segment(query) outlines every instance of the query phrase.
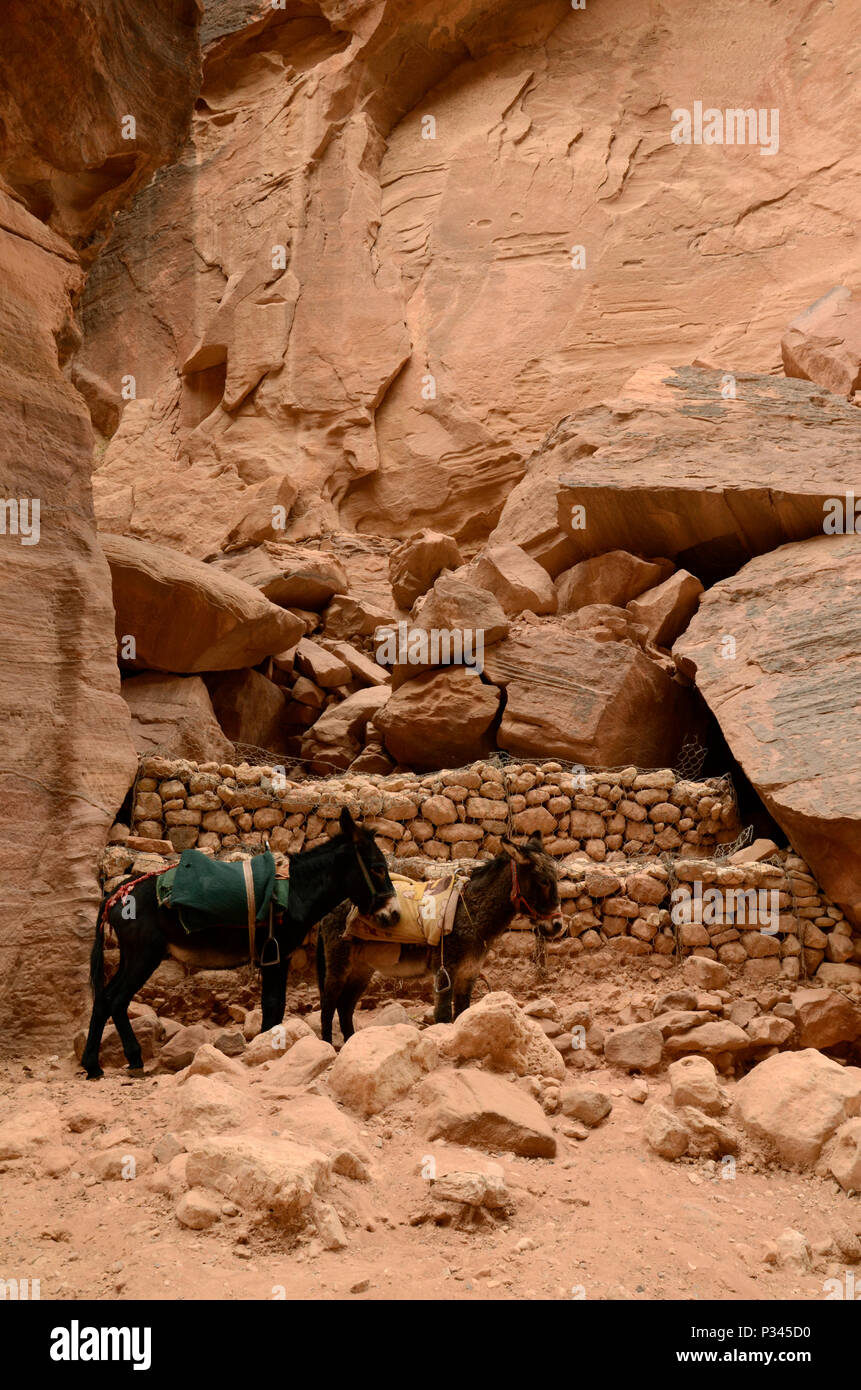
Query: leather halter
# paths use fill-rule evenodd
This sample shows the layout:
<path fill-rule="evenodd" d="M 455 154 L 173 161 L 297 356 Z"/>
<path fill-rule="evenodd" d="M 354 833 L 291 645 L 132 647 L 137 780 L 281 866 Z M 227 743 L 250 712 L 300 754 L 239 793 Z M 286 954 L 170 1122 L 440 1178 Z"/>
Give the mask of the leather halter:
<path fill-rule="evenodd" d="M 534 920 L 543 920 L 547 914 L 537 912 L 524 897 L 520 890 L 518 878 L 516 861 L 512 857 L 510 861 L 512 880 L 510 899 L 514 907 L 515 912 L 526 915 Z"/>

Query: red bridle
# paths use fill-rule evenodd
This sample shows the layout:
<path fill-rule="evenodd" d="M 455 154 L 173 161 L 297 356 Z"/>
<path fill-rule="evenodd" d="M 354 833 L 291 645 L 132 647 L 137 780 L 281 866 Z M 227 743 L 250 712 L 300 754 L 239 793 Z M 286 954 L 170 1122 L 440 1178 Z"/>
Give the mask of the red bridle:
<path fill-rule="evenodd" d="M 536 912 L 522 894 L 519 887 L 516 862 L 511 858 L 510 863 L 511 867 L 512 883 L 510 898 L 516 912 L 526 915 L 535 920 L 540 920 L 545 918 L 549 915 Z"/>

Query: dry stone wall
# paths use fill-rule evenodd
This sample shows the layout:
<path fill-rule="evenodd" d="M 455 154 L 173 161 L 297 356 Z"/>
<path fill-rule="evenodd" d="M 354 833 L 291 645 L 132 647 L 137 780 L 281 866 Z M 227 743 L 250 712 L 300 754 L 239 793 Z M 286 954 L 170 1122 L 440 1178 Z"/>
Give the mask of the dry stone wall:
<path fill-rule="evenodd" d="M 170 841 L 174 850 L 196 847 L 216 853 L 241 849 L 259 851 L 266 835 L 274 850 L 291 853 L 310 848 L 336 833 L 343 805 L 366 820 L 384 851 L 399 858 L 421 854 L 440 861 L 498 853 L 501 836 L 542 833 L 548 852 L 558 858 L 581 851 L 591 863 L 603 863 L 613 856 L 710 851 L 737 836 L 739 827 L 733 789 L 728 779 L 686 781 L 669 769 L 641 772 L 635 766 L 598 773 L 567 767 L 558 761 L 524 762 L 479 761 L 467 767 L 430 774 L 360 775 L 301 782 L 282 777 L 275 767 L 188 762 L 154 756 L 142 758 L 134 792 L 130 831 L 135 839 Z"/>
<path fill-rule="evenodd" d="M 861 977 L 861 937 L 823 893 L 801 858 L 784 850 L 766 862 L 744 862 L 746 852 L 722 858 L 740 832 L 734 791 L 728 777 L 693 781 L 667 769 L 644 772 L 634 768 L 587 772 L 557 762 L 483 762 L 433 774 L 363 775 L 302 782 L 285 779 L 274 766 L 199 764 L 153 756 L 142 759 L 133 797 L 131 825 L 116 823 L 102 867 L 107 888 L 127 874 L 159 867 L 174 853 L 193 846 L 220 857 L 240 858 L 261 850 L 266 839 L 276 853 L 296 853 L 337 834 L 344 805 L 371 828 L 392 865 L 415 877 L 433 877 L 443 865 L 469 866 L 499 850 L 503 834 L 519 838 L 540 829 L 548 852 L 557 860 L 560 898 L 569 929 L 563 951 L 574 955 L 606 948 L 624 956 L 699 954 L 744 970 L 752 979 L 805 978 L 825 966 L 838 979 Z"/>

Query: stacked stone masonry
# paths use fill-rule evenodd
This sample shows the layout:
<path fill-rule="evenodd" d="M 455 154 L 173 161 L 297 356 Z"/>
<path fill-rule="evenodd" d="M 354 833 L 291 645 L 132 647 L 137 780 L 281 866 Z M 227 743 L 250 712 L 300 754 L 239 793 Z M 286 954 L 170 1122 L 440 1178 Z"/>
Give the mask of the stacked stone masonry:
<path fill-rule="evenodd" d="M 276 853 L 297 853 L 338 833 L 340 812 L 345 805 L 373 831 L 393 866 L 415 876 L 433 876 L 445 865 L 469 866 L 499 851 L 504 834 L 519 839 L 540 829 L 546 850 L 557 860 L 560 896 L 569 931 L 564 949 L 573 955 L 606 947 L 622 955 L 693 953 L 714 958 L 757 978 L 811 976 L 823 962 L 854 970 L 861 959 L 861 938 L 819 888 L 802 859 L 786 850 L 765 863 L 738 863 L 714 857 L 720 846 L 727 847 L 740 833 L 734 791 L 728 778 L 688 780 L 667 769 L 645 772 L 632 768 L 590 772 L 568 769 L 558 762 L 479 762 L 467 767 L 424 775 L 346 776 L 314 781 L 292 781 L 273 767 L 190 762 L 151 756 L 142 758 L 133 796 L 131 825 L 115 824 L 102 866 L 106 889 L 129 873 L 158 868 L 181 850 L 194 846 L 219 857 L 241 858 L 262 850 L 266 839 Z"/>

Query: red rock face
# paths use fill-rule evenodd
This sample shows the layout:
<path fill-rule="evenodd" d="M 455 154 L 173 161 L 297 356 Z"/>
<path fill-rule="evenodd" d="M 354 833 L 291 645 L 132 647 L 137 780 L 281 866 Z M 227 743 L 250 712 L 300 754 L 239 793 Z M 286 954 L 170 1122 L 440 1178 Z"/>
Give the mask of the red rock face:
<path fill-rule="evenodd" d="M 797 851 L 807 860 L 822 887 L 856 925 L 861 925 L 861 790 L 857 758 L 858 712 L 861 705 L 861 535 L 820 537 L 785 546 L 751 561 L 737 575 L 708 590 L 688 630 L 673 649 L 686 668 L 695 672 L 696 682 L 720 723 L 731 750 Z"/>
<path fill-rule="evenodd" d="M 788 541 L 822 533 L 825 500 L 855 489 L 858 473 L 855 458 L 859 409 L 807 382 L 692 367 L 667 368 L 656 365 L 637 373 L 615 399 L 563 420 L 531 462 L 529 473 L 507 502 L 493 539 L 516 542 L 555 575 L 584 558 L 621 548 L 643 556 L 670 556 L 705 580 L 723 577 L 751 557 Z"/>
<path fill-rule="evenodd" d="M 2 12 L 0 104 L 0 413 L 2 417 L 0 488 L 5 503 L 37 498 L 40 509 L 38 539 L 6 526 L 0 537 L 0 587 L 4 619 L 0 631 L 0 722 L 5 738 L 0 770 L 0 984 L 0 1052 L 14 1052 L 34 1041 L 61 1052 L 64 1026 L 85 1006 L 86 964 L 99 898 L 96 859 L 136 768 L 128 711 L 119 693 L 109 573 L 97 541 L 90 481 L 93 435 L 86 406 L 62 370 L 77 339 L 70 308 L 84 281 L 76 249 L 104 232 L 111 208 L 175 146 L 192 101 L 194 18 L 191 4 L 160 2 L 91 5 L 85 25 L 78 5 L 62 0 L 40 18 L 32 6 L 10 0 Z M 120 118 L 131 106 L 137 113 L 141 139 L 134 154 L 120 137 Z"/>
<path fill-rule="evenodd" d="M 205 556 L 217 549 L 253 485 L 287 473 L 301 494 L 296 534 L 333 522 L 402 539 L 426 525 L 472 543 L 485 538 L 546 432 L 568 413 L 614 395 L 640 363 L 705 360 L 734 371 L 777 372 L 784 325 L 837 279 L 859 280 L 861 251 L 843 232 L 855 218 L 854 131 L 832 114 L 852 101 L 851 77 L 831 71 L 830 55 L 846 46 L 845 34 L 829 6 L 811 16 L 801 0 L 753 0 L 745 9 L 745 55 L 740 55 L 732 8 L 657 26 L 627 0 L 574 9 L 563 0 L 523 5 L 480 0 L 393 0 L 373 6 L 353 1 L 298 20 L 287 11 L 207 4 L 203 28 L 204 78 L 189 141 L 179 158 L 119 216 L 114 239 L 87 285 L 83 309 L 85 341 L 77 366 L 102 414 L 124 417 L 95 475 L 99 522 Z M 697 92 L 717 107 L 735 106 L 742 91 L 765 109 L 792 92 L 793 119 L 784 119 L 774 158 L 751 145 L 711 148 L 673 144 L 671 110 Z M 118 396 L 123 371 L 138 377 L 136 401 Z M 827 64 L 828 100 L 809 75 Z M 799 216 L 799 208 L 824 203 L 830 212 Z M 171 517 L 164 517 L 165 489 L 176 499 Z"/>

